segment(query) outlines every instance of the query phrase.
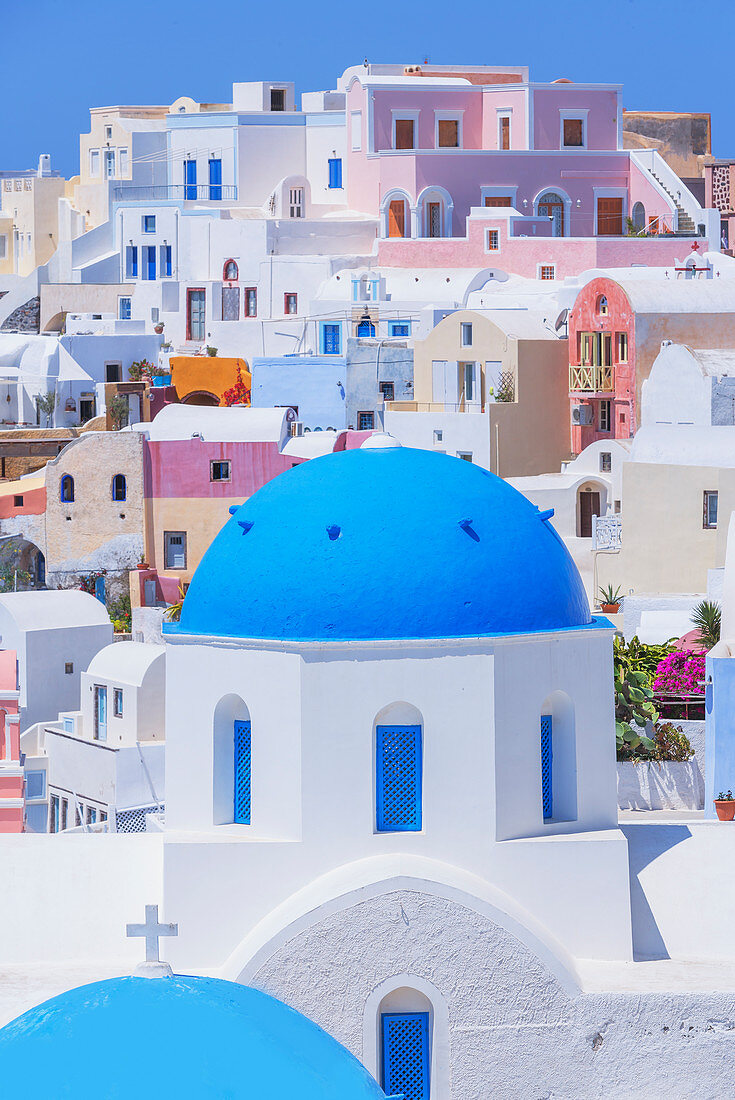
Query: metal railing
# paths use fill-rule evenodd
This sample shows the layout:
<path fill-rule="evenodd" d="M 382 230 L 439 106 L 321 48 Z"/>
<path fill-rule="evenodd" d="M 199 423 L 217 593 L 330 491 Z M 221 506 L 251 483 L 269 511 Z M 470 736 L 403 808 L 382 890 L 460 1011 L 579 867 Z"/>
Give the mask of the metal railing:
<path fill-rule="evenodd" d="M 620 550 L 622 543 L 622 513 L 614 513 L 601 517 L 592 515 L 592 550 Z"/>
<path fill-rule="evenodd" d="M 113 198 L 114 202 L 135 201 L 164 201 L 168 200 L 189 201 L 207 201 L 212 202 L 237 200 L 237 185 L 211 184 L 182 184 L 180 185 L 120 185 L 113 188 Z"/>
<path fill-rule="evenodd" d="M 569 365 L 569 392 L 593 392 L 614 393 L 614 370 L 613 366 L 575 365 Z"/>

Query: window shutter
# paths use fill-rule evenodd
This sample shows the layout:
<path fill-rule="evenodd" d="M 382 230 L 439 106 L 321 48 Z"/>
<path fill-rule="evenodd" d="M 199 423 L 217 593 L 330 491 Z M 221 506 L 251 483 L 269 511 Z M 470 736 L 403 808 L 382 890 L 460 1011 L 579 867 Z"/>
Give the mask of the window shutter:
<path fill-rule="evenodd" d="M 235 721 L 234 726 L 234 823 L 250 825 L 251 821 L 251 721 Z"/>
<path fill-rule="evenodd" d="M 553 740 L 552 715 L 541 715 L 541 759 L 543 816 L 545 820 L 551 819 L 553 815 L 552 761 L 553 755 L 552 748 Z"/>
<path fill-rule="evenodd" d="M 382 1014 L 383 1088 L 387 1095 L 402 1095 L 405 1100 L 429 1100 L 430 1080 L 429 1013 L 404 1013 L 400 1014 Z"/>
<path fill-rule="evenodd" d="M 422 796 L 421 781 L 422 777 L 421 726 L 398 727 L 378 725 L 376 733 L 376 745 L 377 765 L 376 772 L 377 828 L 381 831 L 419 831 L 422 827 Z"/>

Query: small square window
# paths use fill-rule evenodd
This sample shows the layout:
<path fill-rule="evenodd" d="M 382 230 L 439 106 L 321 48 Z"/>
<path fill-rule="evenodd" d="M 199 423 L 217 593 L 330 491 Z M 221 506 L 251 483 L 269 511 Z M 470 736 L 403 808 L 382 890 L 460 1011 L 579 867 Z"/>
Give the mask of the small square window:
<path fill-rule="evenodd" d="M 718 516 L 718 491 L 704 491 L 703 496 L 703 528 L 708 529 L 713 529 L 717 528 Z"/>
<path fill-rule="evenodd" d="M 379 382 L 379 390 L 383 397 L 384 401 L 394 401 L 395 399 L 394 382 L 387 382 Z"/>
<path fill-rule="evenodd" d="M 45 798 L 45 782 L 46 774 L 44 770 L 25 771 L 25 795 L 26 799 Z"/>
<path fill-rule="evenodd" d="M 113 717 L 123 717 L 123 690 L 116 687 L 113 691 Z"/>
<path fill-rule="evenodd" d="M 285 293 L 284 298 L 284 312 L 288 315 L 295 315 L 298 311 L 298 297 L 296 293 Z"/>
<path fill-rule="evenodd" d="M 131 297 L 119 297 L 119 319 L 123 320 L 127 320 L 131 319 Z"/>
<path fill-rule="evenodd" d="M 437 126 L 437 145 L 441 148 L 458 148 L 460 143 L 459 136 L 459 120 L 455 119 L 439 119 Z"/>
<path fill-rule="evenodd" d="M 468 322 L 461 322 L 461 346 L 466 347 L 472 346 L 473 335 L 472 330 L 472 323 Z"/>
<path fill-rule="evenodd" d="M 472 462 L 473 457 L 472 452 L 463 452 L 457 451 L 457 457 L 465 461 Z"/>
<path fill-rule="evenodd" d="M 230 460 L 220 460 L 210 462 L 210 482 L 230 482 Z"/>
<path fill-rule="evenodd" d="M 395 119 L 395 149 L 400 150 L 409 150 L 415 147 L 414 133 L 415 127 L 414 119 Z"/>
<path fill-rule="evenodd" d="M 582 118 L 565 118 L 563 121 L 563 143 L 564 147 L 583 147 L 584 143 L 584 122 Z"/>
<path fill-rule="evenodd" d="M 555 265 L 541 265 L 540 270 L 540 279 L 546 281 L 555 279 Z"/>
<path fill-rule="evenodd" d="M 64 670 L 66 675 L 70 675 L 74 673 L 74 662 L 65 662 Z"/>
<path fill-rule="evenodd" d="M 374 429 L 374 411 L 361 411 L 357 413 L 358 431 L 366 431 Z"/>
<path fill-rule="evenodd" d="M 610 473 L 612 469 L 611 452 L 600 452 L 600 472 L 606 473 Z"/>
<path fill-rule="evenodd" d="M 443 429 L 435 429 L 433 432 L 433 441 L 435 445 L 443 442 Z"/>
<path fill-rule="evenodd" d="M 499 229 L 488 229 L 486 236 L 486 251 L 499 251 Z"/>
<path fill-rule="evenodd" d="M 187 565 L 187 553 L 186 532 L 164 531 L 164 567 L 167 569 L 186 569 Z"/>
<path fill-rule="evenodd" d="M 408 337 L 410 334 L 410 322 L 390 322 L 389 327 L 390 335 L 394 337 Z"/>
<path fill-rule="evenodd" d="M 22 507 L 24 499 L 23 495 L 14 495 L 14 507 Z"/>
<path fill-rule="evenodd" d="M 143 223 L 142 229 L 144 233 L 155 233 L 156 229 L 156 219 L 155 215 L 144 215 L 142 219 Z"/>
<path fill-rule="evenodd" d="M 106 135 L 106 139 L 111 139 L 112 137 L 112 127 L 110 126 L 106 126 L 105 131 Z"/>
<path fill-rule="evenodd" d="M 272 88 L 270 94 L 270 109 L 274 112 L 281 112 L 285 110 L 286 100 L 286 94 L 285 89 Z"/>

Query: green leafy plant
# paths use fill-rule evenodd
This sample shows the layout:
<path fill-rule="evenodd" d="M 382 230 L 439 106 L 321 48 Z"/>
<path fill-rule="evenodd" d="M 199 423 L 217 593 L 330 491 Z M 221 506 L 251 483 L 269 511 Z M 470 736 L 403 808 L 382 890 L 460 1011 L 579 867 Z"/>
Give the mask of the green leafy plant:
<path fill-rule="evenodd" d="M 35 399 L 38 410 L 45 416 L 46 422 L 46 427 L 50 426 L 53 415 L 57 407 L 59 400 L 58 396 L 55 391 L 50 390 L 46 393 L 37 395 Z"/>
<path fill-rule="evenodd" d="M 109 415 L 112 428 L 115 431 L 119 431 L 128 423 L 129 413 L 129 407 L 127 398 L 119 393 L 115 393 L 108 399 L 106 407 Z"/>
<path fill-rule="evenodd" d="M 114 626 L 115 633 L 130 633 L 132 620 L 131 603 L 129 594 L 124 594 L 107 602 L 107 609 Z"/>
<path fill-rule="evenodd" d="M 179 587 L 178 591 L 179 599 L 174 603 L 168 607 L 165 613 L 165 618 L 170 622 L 176 622 L 180 621 L 181 613 L 185 596 L 184 588 L 182 582 L 179 582 Z"/>
<path fill-rule="evenodd" d="M 648 722 L 655 723 L 659 716 L 653 701 L 653 691 L 646 685 L 646 673 L 630 671 L 622 678 L 616 677 L 614 682 L 615 690 L 616 743 L 619 758 L 625 759 L 627 754 L 632 754 L 641 747 L 649 754 L 655 750 L 655 741 L 642 732 Z"/>
<path fill-rule="evenodd" d="M 732 791 L 728 789 L 727 793 L 719 792 L 717 799 L 719 801 L 733 801 L 733 795 Z"/>
<path fill-rule="evenodd" d="M 30 572 L 23 570 L 16 570 L 10 565 L 5 565 L 0 568 L 0 592 L 5 593 L 29 588 L 32 583 L 32 576 Z"/>
<path fill-rule="evenodd" d="M 206 351 L 207 355 L 211 357 L 217 357 L 218 348 L 211 346 L 207 346 Z"/>
<path fill-rule="evenodd" d="M 697 630 L 702 645 L 708 650 L 712 649 L 720 640 L 721 634 L 721 607 L 716 602 L 705 599 L 693 608 L 690 618 L 693 625 Z"/>
<path fill-rule="evenodd" d="M 654 759 L 661 761 L 686 762 L 694 756 L 694 751 L 688 738 L 684 733 L 681 726 L 677 726 L 670 722 L 659 722 L 655 729 L 655 737 L 656 747 Z"/>
<path fill-rule="evenodd" d="M 645 673 L 647 686 L 651 686 L 657 673 L 659 664 L 670 654 L 676 650 L 673 639 L 666 643 L 651 645 L 643 643 L 635 635 L 627 645 L 621 636 L 617 635 L 614 639 L 613 650 L 616 678 L 623 676 L 629 671 L 641 671 Z"/>
<path fill-rule="evenodd" d="M 146 377 L 150 377 L 153 371 L 153 364 L 145 359 L 132 362 L 128 370 L 129 377 L 131 381 L 141 381 Z"/>
<path fill-rule="evenodd" d="M 619 604 L 621 590 L 619 585 L 614 590 L 612 584 L 603 587 L 599 587 L 598 592 L 598 599 L 600 603 L 604 605 Z"/>

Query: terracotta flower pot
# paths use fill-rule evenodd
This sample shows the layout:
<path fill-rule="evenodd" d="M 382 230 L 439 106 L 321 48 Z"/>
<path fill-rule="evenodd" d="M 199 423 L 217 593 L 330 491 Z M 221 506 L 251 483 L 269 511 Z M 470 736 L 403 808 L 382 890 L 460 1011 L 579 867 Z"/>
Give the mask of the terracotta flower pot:
<path fill-rule="evenodd" d="M 603 603 L 601 606 L 601 610 L 605 613 L 617 614 L 620 608 L 620 603 Z"/>
<path fill-rule="evenodd" d="M 154 332 L 159 335 L 163 333 L 164 329 L 164 323 L 158 323 L 154 325 Z"/>
<path fill-rule="evenodd" d="M 732 821 L 735 817 L 735 799 L 730 799 L 724 800 L 714 799 L 714 804 L 719 821 Z"/>
<path fill-rule="evenodd" d="M 149 569 L 149 564 L 144 562 L 145 563 L 137 563 L 136 568 L 139 570 L 145 570 Z"/>

